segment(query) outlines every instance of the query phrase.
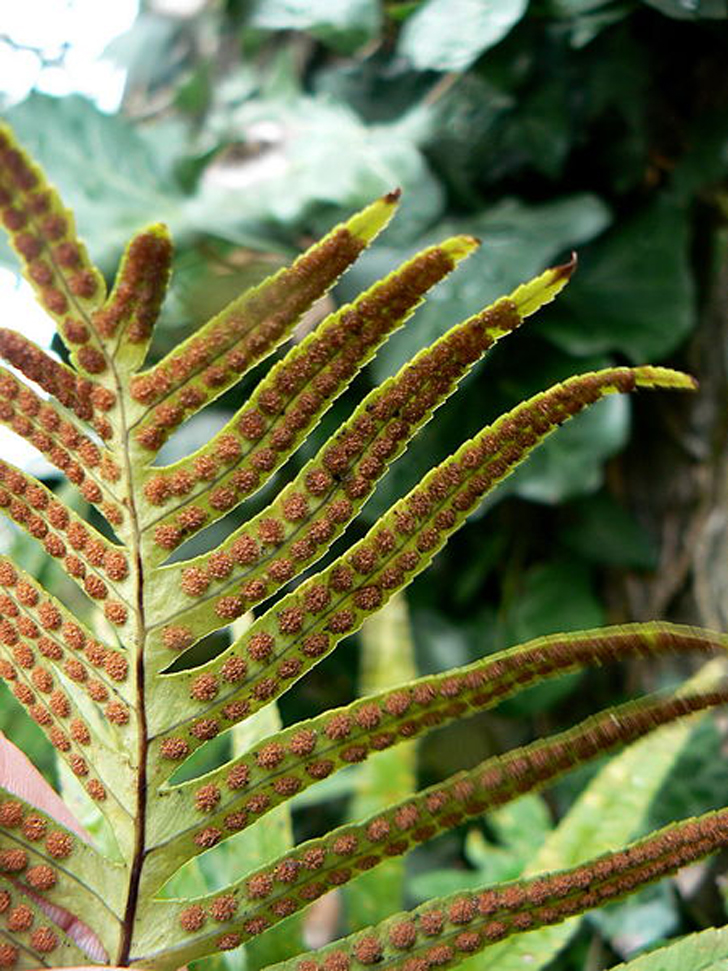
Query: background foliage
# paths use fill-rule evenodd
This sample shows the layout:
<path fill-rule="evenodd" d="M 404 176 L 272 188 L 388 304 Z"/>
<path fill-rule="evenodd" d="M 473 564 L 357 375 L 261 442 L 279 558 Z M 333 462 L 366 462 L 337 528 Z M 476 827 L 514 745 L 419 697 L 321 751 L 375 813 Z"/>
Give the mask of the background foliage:
<path fill-rule="evenodd" d="M 443 409 L 365 509 L 360 530 L 488 418 L 565 375 L 615 363 L 669 363 L 696 372 L 704 387 L 696 401 L 608 399 L 564 429 L 521 469 L 479 522 L 456 537 L 409 596 L 418 667 L 425 674 L 541 634 L 651 616 L 725 626 L 726 542 L 721 507 L 725 482 L 726 178 L 728 171 L 727 10 L 723 0 L 336 0 L 221 0 L 195 4 L 146 3 L 133 27 L 109 52 L 129 73 L 122 112 L 110 117 L 76 95 L 58 100 L 37 93 L 6 111 L 21 138 L 48 170 L 75 211 L 91 251 L 111 273 L 126 237 L 154 217 L 170 224 L 177 246 L 172 299 L 166 309 L 157 354 L 180 342 L 191 328 L 347 213 L 397 184 L 405 189 L 403 211 L 380 245 L 363 257 L 335 293 L 342 302 L 421 246 L 459 230 L 477 234 L 484 245 L 385 348 L 296 461 L 302 464 L 361 393 L 453 323 L 577 247 L 581 266 L 567 292 L 466 382 L 457 403 Z M 436 735 L 419 750 L 419 778 L 423 784 L 633 692 L 671 681 L 679 671 L 599 671 L 533 689 L 491 714 Z M 412 860 L 406 900 L 519 873 L 589 780 L 583 772 L 543 798 L 533 797 L 474 828 L 437 841 Z M 684 931 L 726 919 L 705 867 L 690 886 L 662 887 L 586 919 L 550 967 L 598 969 Z M 719 805 L 727 775 L 720 765 L 720 728 L 708 720 L 693 732 L 640 821 L 652 824 Z M 282 708 L 284 722 L 349 699 L 357 691 L 358 649 L 349 641 Z M 345 815 L 353 774 L 332 795 L 293 817 L 298 837 L 313 835 Z M 194 432 L 204 442 L 236 401 L 223 398 L 216 414 L 199 417 Z M 32 730 L 8 701 L 2 717 L 22 742 Z M 169 444 L 165 459 L 196 447 L 190 436 Z M 356 800 L 378 798 L 360 785 Z M 398 889 L 402 873 L 387 877 Z"/>

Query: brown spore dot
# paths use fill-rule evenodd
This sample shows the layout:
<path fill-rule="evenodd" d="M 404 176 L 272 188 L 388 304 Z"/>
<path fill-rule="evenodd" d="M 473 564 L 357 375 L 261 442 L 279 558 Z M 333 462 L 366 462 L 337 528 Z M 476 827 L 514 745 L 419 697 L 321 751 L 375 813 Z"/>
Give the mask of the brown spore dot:
<path fill-rule="evenodd" d="M 189 754 L 190 748 L 189 744 L 184 738 L 178 737 L 171 737 L 166 739 L 161 743 L 160 750 L 162 756 L 166 759 L 177 761 L 183 759 Z"/>
<path fill-rule="evenodd" d="M 247 672 L 247 665 L 244 659 L 238 655 L 232 655 L 224 661 L 221 670 L 221 676 L 223 680 L 229 683 L 236 683 L 244 679 Z"/>
<path fill-rule="evenodd" d="M 23 804 L 12 799 L 6 802 L 0 803 L 0 825 L 4 829 L 12 829 L 16 826 L 20 826 L 23 819 Z"/>
<path fill-rule="evenodd" d="M 164 646 L 171 650 L 180 651 L 190 647 L 194 641 L 194 635 L 190 628 L 182 626 L 170 626 L 165 628 L 162 633 L 162 639 Z"/>
<path fill-rule="evenodd" d="M 109 694 L 107 688 L 99 679 L 90 679 L 87 685 L 87 691 L 92 700 L 100 703 L 107 701 Z"/>
<path fill-rule="evenodd" d="M 191 683 L 190 688 L 190 697 L 195 700 L 202 701 L 209 701 L 215 698 L 219 690 L 219 686 L 217 678 L 214 674 L 208 673 L 198 675 Z"/>
<path fill-rule="evenodd" d="M 216 845 L 222 837 L 222 831 L 216 827 L 208 827 L 195 834 L 193 842 L 198 846 L 204 849 L 208 849 Z"/>
<path fill-rule="evenodd" d="M 111 723 L 118 725 L 123 725 L 128 724 L 130 717 L 128 708 L 121 702 L 113 700 L 106 706 L 105 711 L 106 716 Z"/>
<path fill-rule="evenodd" d="M 444 921 L 444 915 L 439 911 L 434 910 L 419 915 L 419 923 L 423 933 L 427 936 L 436 936 L 441 933 Z"/>
<path fill-rule="evenodd" d="M 233 833 L 241 830 L 247 825 L 247 812 L 243 810 L 228 814 L 224 820 L 226 828 Z"/>
<path fill-rule="evenodd" d="M 316 745 L 316 735 L 315 731 L 308 729 L 302 729 L 293 734 L 290 739 L 288 745 L 289 751 L 298 756 L 302 756 L 309 755 L 314 749 Z"/>
<path fill-rule="evenodd" d="M 232 596 L 228 597 L 220 597 L 215 606 L 215 613 L 223 620 L 235 620 L 235 618 L 245 613 L 245 602 L 242 597 Z"/>
<path fill-rule="evenodd" d="M 267 660 L 272 653 L 275 646 L 275 640 L 271 635 L 265 632 L 260 632 L 253 635 L 248 643 L 247 648 L 248 653 L 252 659 L 261 662 Z"/>
<path fill-rule="evenodd" d="M 329 639 L 327 635 L 322 633 L 319 633 L 310 635 L 304 639 L 302 650 L 303 654 L 308 657 L 315 658 L 319 657 L 326 652 L 329 646 Z"/>
<path fill-rule="evenodd" d="M 200 930 L 204 924 L 206 919 L 206 914 L 204 908 L 199 905 L 192 905 L 181 912 L 179 920 L 180 925 L 186 932 L 194 932 Z"/>
<path fill-rule="evenodd" d="M 7 873 L 18 873 L 26 868 L 28 861 L 27 853 L 23 849 L 0 850 L 0 871 Z"/>
<path fill-rule="evenodd" d="M 45 629 L 52 630 L 58 629 L 62 623 L 62 617 L 60 611 L 52 603 L 46 602 L 39 607 L 38 614 L 42 625 Z"/>
<path fill-rule="evenodd" d="M 277 613 L 277 621 L 280 632 L 284 634 L 294 634 L 299 632 L 303 626 L 304 620 L 304 611 L 299 607 L 293 605 L 282 610 Z"/>
<path fill-rule="evenodd" d="M 327 587 L 323 584 L 313 584 L 304 591 L 303 597 L 305 608 L 312 613 L 317 613 L 326 608 L 331 601 L 331 595 Z"/>
<path fill-rule="evenodd" d="M 228 788 L 234 791 L 243 788 L 248 784 L 250 776 L 250 768 L 245 764 L 242 763 L 233 767 L 228 774 L 226 781 Z"/>
<path fill-rule="evenodd" d="M 442 966 L 450 962 L 454 956 L 453 948 L 448 945 L 440 944 L 428 950 L 426 955 L 429 966 L 432 967 Z"/>
<path fill-rule="evenodd" d="M 475 952 L 480 947 L 481 939 L 480 934 L 475 930 L 470 932 L 464 932 L 458 935 L 455 939 L 455 945 L 458 950 L 467 953 Z"/>
<path fill-rule="evenodd" d="M 353 952 L 357 960 L 364 965 L 373 965 L 380 962 L 383 954 L 383 950 L 382 945 L 378 938 L 370 934 L 359 939 L 353 947 Z"/>
<path fill-rule="evenodd" d="M 115 651 L 109 651 L 106 657 L 105 664 L 105 668 L 106 672 L 113 681 L 122 682 L 126 679 L 128 672 L 128 662 L 124 656 L 120 653 Z"/>
<path fill-rule="evenodd" d="M 223 551 L 219 551 L 210 555 L 207 565 L 207 572 L 214 580 L 223 580 L 229 575 L 234 566 L 234 562 L 231 556 Z"/>
<path fill-rule="evenodd" d="M 54 830 L 49 833 L 45 842 L 46 848 L 50 856 L 58 860 L 65 859 L 72 853 L 74 846 L 74 841 L 72 836 L 65 832 L 58 830 Z"/>
<path fill-rule="evenodd" d="M 469 898 L 463 897 L 453 902 L 448 909 L 448 916 L 450 921 L 455 924 L 465 924 L 473 920 L 476 915 L 477 909 L 473 900 Z"/>
<path fill-rule="evenodd" d="M 358 847 L 358 839 L 352 834 L 345 834 L 335 839 L 332 844 L 332 848 L 335 853 L 346 856 L 350 855 L 356 851 Z"/>
<path fill-rule="evenodd" d="M 40 864 L 28 869 L 25 875 L 26 880 L 29 886 L 40 892 L 44 892 L 53 888 L 57 881 L 56 871 L 46 864 Z"/>
<path fill-rule="evenodd" d="M 214 810 L 220 801 L 221 793 L 218 787 L 211 782 L 200 787 L 195 794 L 195 805 L 198 810 L 202 812 L 210 812 Z"/>
<path fill-rule="evenodd" d="M 368 826 L 366 830 L 367 838 L 373 842 L 377 842 L 382 840 L 389 836 L 391 829 L 389 822 L 384 818 L 374 819 Z"/>
<path fill-rule="evenodd" d="M 261 899 L 268 896 L 271 892 L 273 887 L 273 880 L 272 876 L 266 873 L 261 873 L 255 875 L 248 880 L 246 888 L 249 899 Z"/>
<path fill-rule="evenodd" d="M 182 533 L 178 528 L 170 524 L 162 524 L 155 527 L 154 534 L 154 542 L 163 549 L 168 550 L 173 550 L 178 546 L 182 538 Z"/>
<path fill-rule="evenodd" d="M 180 586 L 184 593 L 191 597 L 199 597 L 206 591 L 210 583 L 210 578 L 206 571 L 198 567 L 189 567 L 182 571 Z"/>
<path fill-rule="evenodd" d="M 335 951 L 327 956 L 324 960 L 323 965 L 323 971 L 350 971 L 351 965 L 350 957 L 341 951 Z"/>
<path fill-rule="evenodd" d="M 190 733 L 196 738 L 201 741 L 206 741 L 219 735 L 220 727 L 218 721 L 213 718 L 206 718 L 198 721 L 191 726 Z"/>
<path fill-rule="evenodd" d="M 262 701 L 268 700 L 275 694 L 278 687 L 278 682 L 275 678 L 267 677 L 259 680 L 252 687 L 251 692 L 256 699 Z"/>
<path fill-rule="evenodd" d="M 403 921 L 391 926 L 389 933 L 389 939 L 392 946 L 398 949 L 409 949 L 414 945 L 417 939 L 417 930 L 413 921 Z"/>
<path fill-rule="evenodd" d="M 285 751 L 282 745 L 276 742 L 271 742 L 260 749 L 256 754 L 256 761 L 261 768 L 269 769 L 274 768 L 282 762 L 285 756 Z"/>
<path fill-rule="evenodd" d="M 104 801 L 107 797 L 107 793 L 105 788 L 101 782 L 97 779 L 91 779 L 86 785 L 87 791 L 93 800 L 98 801 Z"/>
<path fill-rule="evenodd" d="M 282 543 L 285 537 L 285 532 L 283 524 L 280 520 L 270 517 L 266 517 L 259 520 L 257 531 L 261 542 L 270 545 L 278 545 Z"/>
<path fill-rule="evenodd" d="M 352 722 L 350 717 L 342 712 L 331 717 L 327 723 L 324 729 L 325 734 L 332 740 L 340 740 L 347 737 L 350 733 L 352 728 Z"/>
<path fill-rule="evenodd" d="M 48 926 L 44 926 L 35 930 L 31 935 L 30 942 L 32 947 L 39 953 L 51 953 L 58 945 L 58 938 L 54 931 Z"/>
<path fill-rule="evenodd" d="M 354 628 L 355 619 L 353 611 L 348 609 L 344 609 L 334 613 L 330 617 L 327 625 L 327 629 L 335 633 L 343 634 Z"/>
<path fill-rule="evenodd" d="M 326 849 L 320 847 L 311 847 L 304 852 L 301 857 L 301 863 L 306 869 L 313 870 L 320 869 L 324 864 L 326 857 Z"/>
<path fill-rule="evenodd" d="M 251 537 L 246 535 L 242 535 L 235 540 L 230 548 L 230 553 L 235 561 L 241 565 L 248 565 L 254 562 L 258 558 L 260 551 L 257 542 Z"/>
<path fill-rule="evenodd" d="M 12 932 L 23 932 L 28 930 L 32 925 L 34 921 L 34 914 L 32 910 L 29 906 L 23 904 L 12 909 L 8 915 L 7 920 L 7 927 Z"/>
<path fill-rule="evenodd" d="M 216 945 L 219 950 L 231 950 L 237 948 L 242 943 L 242 939 L 240 935 L 236 933 L 229 933 L 224 935 L 223 935 L 217 940 Z"/>
<path fill-rule="evenodd" d="M 47 823 L 45 819 L 37 814 L 31 813 L 24 818 L 22 825 L 22 831 L 24 836 L 31 841 L 36 841 L 44 838 L 47 830 Z"/>
<path fill-rule="evenodd" d="M 17 964 L 19 956 L 19 949 L 13 945 L 4 943 L 0 943 L 0 968 L 12 968 Z"/>
<path fill-rule="evenodd" d="M 248 701 L 244 700 L 238 700 L 226 704 L 222 709 L 222 715 L 228 720 L 235 722 L 242 720 L 249 712 L 250 706 Z"/>
<path fill-rule="evenodd" d="M 104 607 L 104 613 L 108 621 L 116 626 L 121 626 L 126 623 L 128 616 L 127 608 L 120 601 L 107 601 Z"/>

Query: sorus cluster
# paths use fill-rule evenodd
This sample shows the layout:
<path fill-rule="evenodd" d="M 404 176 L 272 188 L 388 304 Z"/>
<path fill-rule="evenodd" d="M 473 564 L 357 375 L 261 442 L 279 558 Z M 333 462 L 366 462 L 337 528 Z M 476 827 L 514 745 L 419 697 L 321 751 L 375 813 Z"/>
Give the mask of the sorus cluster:
<path fill-rule="evenodd" d="M 261 485 L 283 463 L 328 406 L 396 324 L 416 305 L 424 291 L 444 276 L 454 266 L 450 257 L 437 247 L 407 263 L 404 269 L 339 315 L 334 315 L 303 343 L 291 350 L 260 384 L 248 406 L 220 432 L 210 445 L 176 466 L 173 472 L 154 473 L 146 485 L 145 496 L 154 505 L 164 505 L 194 491 L 194 506 L 187 505 L 174 515 L 165 517 L 154 529 L 155 541 L 164 549 L 174 549 L 182 540 L 217 516 L 222 515 Z M 189 518 L 189 510 L 196 510 L 193 522 Z M 363 443 L 358 435 L 359 450 Z"/>
<path fill-rule="evenodd" d="M 129 571 L 126 556 L 122 550 L 110 543 L 54 497 L 53 493 L 24 473 L 0 461 L 0 507 L 5 508 L 11 518 L 42 544 L 49 555 L 61 560 L 68 574 L 73 577 L 91 598 L 105 601 L 104 608 L 108 619 L 114 624 L 123 624 L 127 618 L 127 608 L 114 597 L 116 584 L 126 579 Z"/>
<path fill-rule="evenodd" d="M 31 389 L 20 383 L 6 371 L 0 367 L 0 420 L 35 447 L 76 486 L 87 501 L 98 506 L 112 525 L 118 525 L 124 520 L 121 508 L 113 492 L 113 483 L 119 478 L 120 470 L 106 450 L 78 431 L 71 422 L 63 418 L 51 403 L 42 401 Z"/>
<path fill-rule="evenodd" d="M 56 360 L 29 340 L 17 332 L 0 328 L 0 355 L 28 378 L 33 381 L 67 408 L 73 411 L 79 419 L 90 422 L 103 438 L 108 438 L 111 427 L 107 420 L 97 412 L 107 412 L 115 405 L 116 397 L 113 391 L 77 374 L 67 366 Z"/>
<path fill-rule="evenodd" d="M 342 228 L 297 260 L 290 269 L 282 271 L 250 293 L 242 297 L 151 370 L 134 378 L 130 387 L 132 396 L 140 403 L 156 406 L 142 423 L 137 433 L 137 439 L 145 448 L 156 450 L 163 444 L 172 429 L 235 382 L 256 363 L 268 354 L 290 331 L 296 321 L 318 296 L 327 289 L 362 250 L 364 243 Z"/>
<path fill-rule="evenodd" d="M 492 343 L 491 333 L 502 333 L 520 324 L 520 319 L 513 304 L 506 300 L 454 329 L 433 348 L 426 351 L 383 388 L 372 392 L 331 444 L 272 502 L 271 507 L 234 535 L 223 547 L 181 572 L 181 587 L 191 598 L 206 594 L 211 582 L 221 593 L 242 582 L 240 586 L 215 602 L 215 613 L 224 621 L 235 617 L 274 592 L 308 565 L 313 558 L 321 556 L 356 513 L 389 462 L 396 458 L 436 405 L 447 396 L 470 364 Z M 157 530 L 177 542 L 184 532 L 168 524 Z M 162 489 L 158 476 L 149 485 Z"/>
<path fill-rule="evenodd" d="M 97 704 L 111 723 L 122 725 L 129 721 L 128 707 L 118 693 L 116 685 L 125 681 L 128 674 L 128 662 L 121 652 L 107 648 L 94 639 L 54 602 L 43 597 L 41 591 L 26 577 L 21 577 L 7 560 L 0 562 L 0 586 L 8 592 L 0 595 L 0 676 L 10 683 L 14 695 L 28 710 L 30 715 L 45 732 L 54 746 L 64 757 L 75 774 L 83 779 L 90 794 L 97 800 L 107 796 L 103 784 L 91 777 L 91 763 L 82 749 L 91 743 L 91 733 L 57 676 L 58 671 L 72 680 Z"/>
<path fill-rule="evenodd" d="M 93 326 L 102 337 L 107 340 L 114 338 L 119 330 L 123 331 L 124 338 L 133 344 L 142 344 L 149 338 L 158 315 L 169 279 L 172 251 L 171 241 L 160 230 L 144 232 L 136 236 L 131 243 L 121 268 L 113 291 L 105 305 L 92 315 Z"/>
<path fill-rule="evenodd" d="M 72 222 L 62 207 L 55 192 L 46 188 L 38 171 L 9 141 L 5 133 L 0 133 L 0 211 L 3 224 L 10 234 L 13 245 L 24 261 L 27 274 L 39 290 L 44 307 L 60 321 L 60 330 L 66 341 L 73 346 L 75 359 L 83 370 L 91 374 L 99 374 L 106 370 L 106 358 L 92 340 L 92 334 L 75 307 L 92 308 L 103 300 L 103 280 L 100 274 L 90 266 L 84 248 L 76 239 Z"/>

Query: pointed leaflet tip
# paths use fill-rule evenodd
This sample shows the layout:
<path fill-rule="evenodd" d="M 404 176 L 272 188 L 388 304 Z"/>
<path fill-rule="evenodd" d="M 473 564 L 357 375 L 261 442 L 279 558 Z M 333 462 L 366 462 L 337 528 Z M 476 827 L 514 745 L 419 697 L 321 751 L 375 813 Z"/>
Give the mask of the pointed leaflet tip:
<path fill-rule="evenodd" d="M 578 257 L 576 251 L 572 251 L 569 260 L 566 262 L 550 268 L 551 275 L 554 281 L 562 279 L 568 282 L 578 266 Z"/>
<path fill-rule="evenodd" d="M 397 189 L 376 200 L 360 212 L 356 214 L 344 224 L 346 229 L 355 237 L 367 243 L 371 242 L 387 225 L 396 211 L 399 199 L 401 195 L 401 190 Z"/>
<path fill-rule="evenodd" d="M 438 247 L 451 259 L 456 263 L 472 254 L 480 245 L 480 240 L 474 236 L 466 235 L 459 235 L 446 240 Z"/>
<path fill-rule="evenodd" d="M 690 375 L 669 368 L 652 366 L 642 366 L 634 368 L 635 384 L 639 387 L 658 387 L 667 389 L 693 391 L 698 388 L 698 381 Z"/>

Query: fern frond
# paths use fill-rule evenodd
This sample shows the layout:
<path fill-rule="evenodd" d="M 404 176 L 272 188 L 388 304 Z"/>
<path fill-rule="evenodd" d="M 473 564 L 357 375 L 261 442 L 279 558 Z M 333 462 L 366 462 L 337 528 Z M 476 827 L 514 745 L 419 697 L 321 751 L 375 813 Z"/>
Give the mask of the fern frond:
<path fill-rule="evenodd" d="M 275 964 L 268 971 L 320 971 L 329 961 L 329 967 L 346 967 L 345 960 L 354 960 L 361 966 L 387 967 L 388 971 L 420 971 L 431 967 L 454 968 L 467 957 L 511 935 L 560 922 L 566 918 L 623 897 L 709 855 L 728 844 L 728 809 L 681 821 L 623 848 L 568 870 L 484 889 L 476 893 L 455 894 L 394 916 L 363 933 L 346 938 L 317 952 L 312 958 L 295 959 Z M 224 934 L 216 939 L 217 948 L 227 945 Z"/>
<path fill-rule="evenodd" d="M 145 407 L 130 410 L 130 427 L 142 448 L 154 452 L 165 441 L 171 430 L 238 381 L 255 365 L 272 353 L 290 334 L 303 313 L 332 287 L 343 272 L 387 224 L 394 213 L 400 193 L 396 192 L 387 195 L 333 230 L 294 262 L 290 268 L 284 268 L 238 298 L 152 368 L 134 377 L 130 385 L 131 398 Z"/>
<path fill-rule="evenodd" d="M 189 583 L 195 590 L 207 578 L 217 598 L 191 608 L 174 622 L 194 625 L 198 634 L 223 625 L 235 608 L 242 611 L 273 594 L 324 554 L 355 517 L 383 475 L 436 410 L 456 389 L 459 382 L 494 343 L 517 328 L 526 316 L 553 299 L 566 283 L 574 264 L 550 269 L 482 312 L 457 325 L 401 369 L 399 373 L 368 394 L 335 435 L 266 508 L 233 533 L 214 551 L 165 569 L 159 579 L 160 588 L 173 592 Z M 252 557 L 259 546 L 259 532 L 270 520 L 280 523 L 284 532 L 280 542 Z M 390 404 L 394 400 L 399 404 L 392 414 Z"/>
<path fill-rule="evenodd" d="M 0 130 L 0 215 L 42 304 L 55 318 L 71 361 L 62 364 L 22 335 L 0 328 L 0 356 L 21 375 L 0 368 L 0 420 L 37 449 L 77 488 L 86 504 L 72 509 L 38 479 L 0 460 L 0 511 L 44 548 L 67 575 L 68 606 L 7 557 L 0 557 L 0 675 L 50 740 L 63 767 L 64 788 L 95 812 L 117 842 L 107 854 L 92 842 L 57 795 L 35 806 L 0 738 L 0 968 L 104 964 L 173 970 L 188 961 L 254 940 L 325 893 L 469 818 L 548 784 L 568 770 L 662 726 L 726 702 L 728 690 L 710 679 L 680 696 L 657 696 L 609 708 L 575 727 L 492 759 L 301 846 L 279 842 L 273 859 L 227 875 L 228 887 L 206 896 L 172 901 L 158 895 L 206 850 L 233 854 L 233 835 L 276 820 L 268 812 L 319 781 L 384 749 L 495 705 L 525 687 L 591 664 L 676 651 L 725 654 L 728 637 L 686 627 L 650 623 L 541 638 L 459 668 L 367 696 L 261 738 L 237 726 L 234 756 L 204 775 L 202 744 L 271 703 L 418 575 L 488 493 L 562 423 L 608 394 L 647 388 L 691 390 L 693 379 L 663 367 L 613 367 L 568 379 L 513 408 L 432 470 L 359 540 L 293 590 L 284 588 L 331 549 L 392 463 L 489 348 L 562 290 L 575 261 L 548 270 L 480 313 L 457 324 L 369 395 L 286 487 L 210 552 L 164 565 L 185 541 L 229 512 L 269 481 L 391 333 L 410 317 L 428 291 L 472 251 L 477 241 L 461 235 L 416 255 L 349 305 L 336 309 L 270 368 L 241 408 L 211 441 L 171 466 L 155 464 L 164 441 L 288 339 L 305 311 L 328 290 L 391 219 L 399 194 L 389 194 L 336 228 L 292 263 L 235 300 L 157 363 L 144 363 L 169 280 L 173 249 L 165 226 L 151 225 L 131 239 L 109 296 L 57 194 L 3 126 Z M 508 934 L 558 921 L 644 884 L 727 843 L 728 825 L 724 811 L 678 825 L 582 867 L 428 905 L 309 956 L 275 965 L 282 971 L 347 971 L 373 964 L 410 971 L 449 966 Z M 183 653 L 233 621 L 232 644 L 217 653 Z M 93 946 L 70 930 L 75 917 L 96 937 Z M 266 602 L 249 625 L 240 616 Z"/>
<path fill-rule="evenodd" d="M 401 326 L 421 302 L 426 292 L 472 252 L 477 242 L 468 237 L 454 237 L 417 255 L 353 302 L 332 314 L 270 370 L 247 401 L 211 441 L 188 457 L 169 467 L 151 470 L 143 488 L 153 516 L 142 520 L 143 531 L 153 529 L 153 544 L 148 551 L 163 557 L 178 543 L 219 518 L 262 487 L 274 472 L 290 457 L 363 366 L 395 329 Z M 157 506 L 165 508 L 162 517 L 155 511 Z"/>
<path fill-rule="evenodd" d="M 685 375 L 663 368 L 611 368 L 570 379 L 516 407 L 463 446 L 429 474 L 375 524 L 365 536 L 325 570 L 311 577 L 254 622 L 247 632 L 214 660 L 191 670 L 162 676 L 171 707 L 150 722 L 154 734 L 180 733 L 192 749 L 202 743 L 200 721 L 207 725 L 207 739 L 280 695 L 345 637 L 358 629 L 366 618 L 421 572 L 482 499 L 542 441 L 563 422 L 607 394 L 656 387 L 691 389 L 695 383 Z M 161 629 L 159 649 L 189 645 L 194 639 L 183 609 L 170 614 L 168 605 L 179 601 L 169 596 L 149 618 L 154 631 Z M 184 594 L 206 605 L 206 618 L 227 609 L 227 600 L 234 599 L 242 612 L 241 596 L 216 598 L 208 593 L 209 577 L 202 573 L 182 573 L 180 585 Z M 246 536 L 245 555 L 259 557 L 264 549 L 276 549 L 285 536 L 282 522 L 266 519 L 259 524 L 256 538 Z M 245 658 L 246 675 L 233 690 L 225 686 L 224 666 L 233 655 Z M 205 675 L 215 683 L 214 701 L 196 699 L 190 687 L 194 679 Z M 397 402 L 386 402 L 389 413 L 397 409 Z"/>
<path fill-rule="evenodd" d="M 614 707 L 588 719 L 569 730 L 493 758 L 410 797 L 357 824 L 339 827 L 320 839 L 311 840 L 217 893 L 175 905 L 173 918 L 186 930 L 192 912 L 213 916 L 222 896 L 233 913 L 226 924 L 226 933 L 240 934 L 241 942 L 257 935 L 260 921 L 270 926 L 309 904 L 333 886 L 338 887 L 471 818 L 475 818 L 529 792 L 545 787 L 567 772 L 636 739 L 662 725 L 728 702 L 728 688 L 679 697 L 655 697 Z M 199 928 L 180 957 L 185 963 L 217 949 Z M 208 842 L 214 846 L 213 825 L 207 827 Z"/>

